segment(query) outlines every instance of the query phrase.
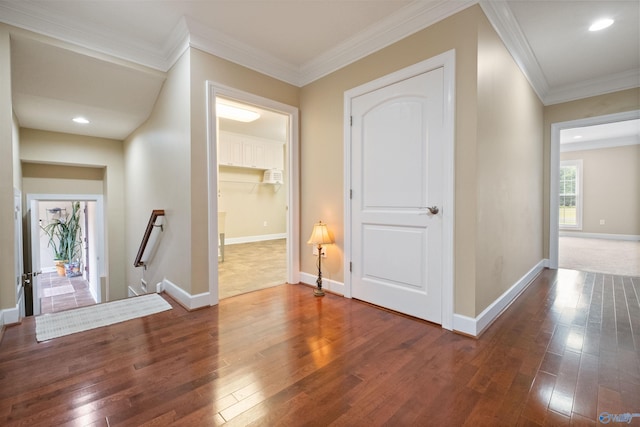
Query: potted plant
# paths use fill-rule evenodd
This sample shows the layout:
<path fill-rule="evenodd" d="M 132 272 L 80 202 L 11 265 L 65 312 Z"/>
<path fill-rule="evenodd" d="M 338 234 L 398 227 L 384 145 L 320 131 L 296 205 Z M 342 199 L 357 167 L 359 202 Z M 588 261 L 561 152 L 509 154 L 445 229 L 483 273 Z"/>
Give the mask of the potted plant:
<path fill-rule="evenodd" d="M 81 235 L 80 214 L 80 202 L 75 200 L 72 204 L 72 213 L 53 220 L 45 226 L 41 227 L 47 235 L 49 239 L 48 246 L 52 248 L 57 270 L 60 276 L 74 276 L 80 274 Z"/>

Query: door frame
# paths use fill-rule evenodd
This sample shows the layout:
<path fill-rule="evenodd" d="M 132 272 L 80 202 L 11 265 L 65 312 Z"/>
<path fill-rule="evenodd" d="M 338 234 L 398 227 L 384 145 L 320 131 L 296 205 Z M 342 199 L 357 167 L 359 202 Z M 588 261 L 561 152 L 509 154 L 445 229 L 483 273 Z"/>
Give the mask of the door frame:
<path fill-rule="evenodd" d="M 105 276 L 106 267 L 105 262 L 106 245 L 105 232 L 104 209 L 103 195 L 99 194 L 42 194 L 26 193 L 26 210 L 28 213 L 28 225 L 27 229 L 30 254 L 30 264 L 27 268 L 32 269 L 34 257 L 37 257 L 39 265 L 39 251 L 40 247 L 39 242 L 39 234 L 36 238 L 32 232 L 34 226 L 31 220 L 32 216 L 31 207 L 33 202 L 68 201 L 78 200 L 79 201 L 90 201 L 96 203 L 96 214 L 95 218 L 96 224 L 95 228 L 97 232 L 96 242 L 103 242 L 103 244 L 96 243 L 96 255 L 97 265 L 93 267 L 97 272 L 96 277 L 99 282 L 95 284 L 96 293 L 94 296 L 96 303 L 101 303 L 106 295 L 108 295 L 108 289 L 102 289 L 101 277 Z M 39 286 L 39 278 L 36 276 L 32 278 L 33 288 L 33 316 L 41 314 L 41 309 L 38 298 L 36 298 Z M 38 243 L 37 247 L 35 244 L 36 240 Z"/>
<path fill-rule="evenodd" d="M 548 267 L 551 269 L 558 269 L 559 257 L 559 202 L 558 198 L 559 190 L 560 152 L 560 136 L 561 130 L 616 122 L 640 118 L 640 110 L 633 110 L 631 111 L 623 112 L 593 117 L 584 118 L 551 124 L 550 164 L 549 198 L 549 245 L 548 250 L 549 258 Z"/>
<path fill-rule="evenodd" d="M 215 118 L 215 101 L 218 96 L 229 98 L 281 113 L 289 116 L 289 138 L 286 145 L 286 157 L 285 162 L 289 176 L 287 187 L 287 282 L 294 284 L 300 282 L 299 243 L 300 239 L 299 218 L 299 188 L 299 115 L 298 108 L 212 81 L 207 80 L 206 85 L 207 97 L 206 101 L 207 129 L 208 208 L 209 212 L 218 212 L 218 127 Z M 218 230 L 217 215 L 208 215 L 209 296 L 211 305 L 217 305 L 219 301 L 218 264 Z"/>
<path fill-rule="evenodd" d="M 438 68 L 443 68 L 444 105 L 443 142 L 444 171 L 443 182 L 443 200 L 441 209 L 443 225 L 442 296 L 442 328 L 452 330 L 453 326 L 454 304 L 454 221 L 455 217 L 454 192 L 455 96 L 455 50 L 451 50 L 346 91 L 344 95 L 344 216 L 344 251 L 345 255 L 344 272 L 344 297 L 352 298 L 352 284 L 350 266 L 353 248 L 351 223 L 352 219 L 351 201 L 352 177 L 352 171 L 351 110 L 352 99 L 361 95 Z"/>

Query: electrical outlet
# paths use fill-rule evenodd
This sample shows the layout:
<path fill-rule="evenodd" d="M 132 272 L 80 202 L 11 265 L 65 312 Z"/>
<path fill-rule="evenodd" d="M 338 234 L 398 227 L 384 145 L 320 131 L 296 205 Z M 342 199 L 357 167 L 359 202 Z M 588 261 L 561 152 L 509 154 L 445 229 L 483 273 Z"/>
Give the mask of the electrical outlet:
<path fill-rule="evenodd" d="M 600 225 L 605 225 L 605 220 L 604 219 L 600 219 Z"/>

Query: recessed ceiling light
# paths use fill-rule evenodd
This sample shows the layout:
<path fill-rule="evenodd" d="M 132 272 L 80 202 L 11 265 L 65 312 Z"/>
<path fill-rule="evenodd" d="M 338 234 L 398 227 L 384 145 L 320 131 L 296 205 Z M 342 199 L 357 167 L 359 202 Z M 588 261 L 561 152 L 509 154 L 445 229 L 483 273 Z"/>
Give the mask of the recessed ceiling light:
<path fill-rule="evenodd" d="M 615 20 L 608 18 L 604 18 L 593 22 L 591 26 L 589 27 L 589 31 L 598 31 L 607 28 L 613 24 Z"/>
<path fill-rule="evenodd" d="M 581 139 L 582 137 L 582 135 L 576 135 L 572 138 L 577 139 Z"/>
<path fill-rule="evenodd" d="M 87 124 L 91 122 L 87 119 L 79 116 L 72 119 L 75 123 L 83 124 Z"/>

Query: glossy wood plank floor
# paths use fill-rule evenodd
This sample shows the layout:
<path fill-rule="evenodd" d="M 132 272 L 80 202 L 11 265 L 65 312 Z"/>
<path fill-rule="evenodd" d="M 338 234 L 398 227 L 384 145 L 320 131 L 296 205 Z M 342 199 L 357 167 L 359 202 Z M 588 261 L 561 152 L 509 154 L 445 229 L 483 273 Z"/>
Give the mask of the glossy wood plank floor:
<path fill-rule="evenodd" d="M 452 333 L 432 325 L 334 295 L 314 299 L 311 288 L 301 285 L 284 285 L 226 299 L 218 306 L 189 313 L 172 302 L 173 310 L 116 325 L 36 344 L 33 318 L 6 330 L 0 349 L 0 426 L 77 425 L 114 426 L 161 425 L 233 425 L 438 426 L 599 425 L 598 414 L 640 413 L 640 279 L 573 272 L 545 270 L 516 302 L 477 340 Z M 630 425 L 640 425 L 640 418 L 634 418 Z"/>

